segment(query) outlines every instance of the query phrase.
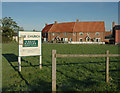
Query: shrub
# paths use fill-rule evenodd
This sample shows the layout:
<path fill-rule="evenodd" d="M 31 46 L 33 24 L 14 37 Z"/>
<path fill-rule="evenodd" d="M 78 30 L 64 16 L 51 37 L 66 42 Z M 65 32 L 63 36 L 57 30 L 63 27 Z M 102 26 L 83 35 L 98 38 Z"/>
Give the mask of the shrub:
<path fill-rule="evenodd" d="M 12 41 L 11 38 L 10 38 L 6 36 L 2 36 L 2 43 L 7 43 Z"/>

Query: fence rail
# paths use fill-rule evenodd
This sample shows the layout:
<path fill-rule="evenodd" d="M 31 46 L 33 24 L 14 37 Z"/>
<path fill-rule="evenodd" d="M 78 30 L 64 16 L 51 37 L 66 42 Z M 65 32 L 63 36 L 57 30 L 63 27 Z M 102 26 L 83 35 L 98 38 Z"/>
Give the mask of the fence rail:
<path fill-rule="evenodd" d="M 120 54 L 109 54 L 109 50 L 106 51 L 106 54 L 56 54 L 56 50 L 52 50 L 52 91 L 56 91 L 56 58 L 59 57 L 106 57 L 106 81 L 108 84 L 109 80 L 109 57 L 120 57 Z"/>
<path fill-rule="evenodd" d="M 85 55 L 81 54 L 56 54 L 56 57 L 120 57 L 120 54 L 83 54 Z"/>

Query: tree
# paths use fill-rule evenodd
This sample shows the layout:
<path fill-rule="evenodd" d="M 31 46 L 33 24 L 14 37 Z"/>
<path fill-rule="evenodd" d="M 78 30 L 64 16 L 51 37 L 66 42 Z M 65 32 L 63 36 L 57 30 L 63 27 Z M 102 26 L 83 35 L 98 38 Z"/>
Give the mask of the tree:
<path fill-rule="evenodd" d="M 37 30 L 33 29 L 34 32 Z"/>
<path fill-rule="evenodd" d="M 24 31 L 23 27 L 19 27 L 19 31 Z"/>
<path fill-rule="evenodd" d="M 19 26 L 17 24 L 11 17 L 4 17 L 4 18 L 0 20 L 0 21 L 2 25 L 2 35 L 9 38 L 11 41 L 14 33 L 14 31 L 18 31 L 19 30 Z"/>

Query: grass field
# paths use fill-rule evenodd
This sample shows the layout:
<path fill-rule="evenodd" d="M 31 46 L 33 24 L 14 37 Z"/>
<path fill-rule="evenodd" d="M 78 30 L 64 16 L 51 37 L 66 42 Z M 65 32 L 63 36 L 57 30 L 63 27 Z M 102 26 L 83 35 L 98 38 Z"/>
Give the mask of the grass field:
<path fill-rule="evenodd" d="M 22 70 L 20 74 L 18 71 L 18 62 L 17 64 L 18 50 L 17 43 L 13 42 L 11 43 L 3 44 L 2 49 L 2 85 L 3 91 L 51 91 L 52 85 L 52 76 L 51 72 L 52 68 L 51 59 L 52 61 L 52 54 L 51 56 L 52 49 L 56 49 L 58 53 L 63 54 L 105 54 L 106 50 L 110 50 L 111 55 L 112 54 L 118 54 L 119 50 L 118 51 L 118 46 L 120 49 L 120 46 L 110 45 L 80 45 L 60 44 L 42 44 L 42 52 L 43 56 L 42 57 L 43 67 L 40 71 L 39 66 L 39 57 L 23 57 L 22 60 Z M 57 91 L 118 91 L 119 89 L 118 74 L 119 76 L 120 69 L 118 69 L 118 63 L 120 63 L 120 59 L 117 57 L 110 57 L 110 83 L 107 85 L 105 81 L 105 58 L 57 58 Z"/>

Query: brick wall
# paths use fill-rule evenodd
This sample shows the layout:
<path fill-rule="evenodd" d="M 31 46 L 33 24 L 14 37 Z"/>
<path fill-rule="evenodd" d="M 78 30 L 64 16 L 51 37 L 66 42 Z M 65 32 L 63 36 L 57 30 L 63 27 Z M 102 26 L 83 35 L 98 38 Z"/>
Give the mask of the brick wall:
<path fill-rule="evenodd" d="M 96 36 L 96 32 L 89 32 L 91 33 L 84 32 L 83 35 L 80 35 L 80 33 L 76 33 L 76 41 L 80 41 L 80 38 L 84 39 L 83 40 L 84 43 L 86 41 L 86 37 L 90 37 L 92 39 L 96 38 L 100 38 L 101 40 L 99 41 L 104 41 L 104 32 L 99 32 L 98 36 L 97 34 Z M 90 39 L 90 41 L 91 41 L 91 40 Z"/>
<path fill-rule="evenodd" d="M 120 30 L 115 30 L 115 42 L 116 44 L 120 43 Z"/>
<path fill-rule="evenodd" d="M 83 32 L 83 35 L 79 35 L 81 34 L 77 32 L 71 33 L 73 32 L 69 33 L 71 32 L 65 34 L 64 32 L 62 33 L 54 33 L 54 35 L 53 37 L 53 33 L 49 33 L 48 36 L 48 41 L 52 41 L 53 39 L 54 38 L 57 36 L 60 38 L 68 38 L 68 40 L 69 42 L 71 37 L 72 41 L 80 41 L 80 38 L 84 39 L 83 40 L 84 43 L 86 40 L 85 38 L 88 36 L 91 38 L 92 39 L 96 38 L 100 38 L 100 41 L 104 41 L 104 32 L 99 32 L 98 36 L 97 34 L 96 36 L 96 32 L 90 32 L 89 35 L 87 34 L 89 33 Z M 90 41 L 91 41 L 91 40 L 90 39 Z"/>
<path fill-rule="evenodd" d="M 63 33 L 65 32 L 61 33 L 62 32 L 58 33 L 56 31 L 56 34 L 55 32 L 53 37 L 53 34 L 53 33 L 48 33 L 48 41 L 53 41 L 51 40 L 57 36 L 60 38 L 68 38 L 69 41 L 71 37 L 72 40 L 73 39 L 72 36 L 73 38 L 73 33 L 68 32 L 70 33 Z"/>

